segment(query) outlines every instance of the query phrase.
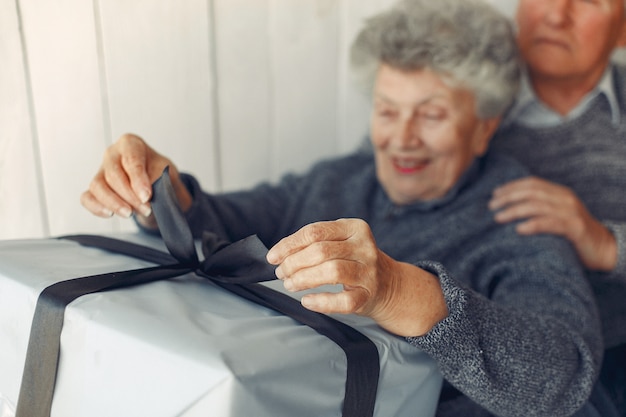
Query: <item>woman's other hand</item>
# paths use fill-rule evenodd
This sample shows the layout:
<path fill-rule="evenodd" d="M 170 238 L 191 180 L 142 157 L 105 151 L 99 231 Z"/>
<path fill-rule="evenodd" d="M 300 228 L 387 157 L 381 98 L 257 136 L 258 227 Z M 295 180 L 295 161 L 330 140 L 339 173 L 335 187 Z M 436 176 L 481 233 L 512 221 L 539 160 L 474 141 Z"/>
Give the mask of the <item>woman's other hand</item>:
<path fill-rule="evenodd" d="M 419 336 L 425 334 L 437 323 L 446 317 L 448 312 L 438 279 L 433 275 L 413 265 L 395 261 L 378 248 L 367 222 L 357 219 L 342 219 L 335 221 L 312 223 L 280 241 L 267 254 L 268 262 L 277 266 L 276 274 L 284 283 L 286 289 L 293 292 L 311 289 L 324 285 L 342 285 L 344 290 L 337 293 L 317 293 L 305 295 L 302 299 L 303 306 L 311 310 L 323 313 L 357 314 L 370 317 L 381 326 L 392 333 L 403 336 Z"/>
<path fill-rule="evenodd" d="M 170 160 L 156 152 L 140 137 L 130 134 L 125 134 L 106 150 L 101 166 L 90 184 L 89 189 L 81 195 L 81 204 L 94 215 L 101 217 L 110 217 L 115 214 L 125 218 L 130 217 L 133 212 L 138 216 L 138 220 L 147 227 L 156 227 L 151 215 L 151 208 L 149 202 L 152 197 L 152 183 L 158 179 L 166 166 L 170 166 L 170 175 L 183 212 L 191 206 L 191 196 L 180 179 L 178 171 Z"/>

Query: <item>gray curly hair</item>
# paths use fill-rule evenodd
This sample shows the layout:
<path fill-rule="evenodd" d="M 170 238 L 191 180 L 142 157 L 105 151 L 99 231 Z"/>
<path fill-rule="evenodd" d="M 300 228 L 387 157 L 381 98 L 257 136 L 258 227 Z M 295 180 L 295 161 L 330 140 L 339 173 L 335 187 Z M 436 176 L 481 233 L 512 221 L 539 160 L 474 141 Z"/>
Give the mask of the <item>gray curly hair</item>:
<path fill-rule="evenodd" d="M 519 86 L 521 62 L 515 42 L 514 31 L 510 20 L 490 5 L 480 0 L 402 0 L 389 10 L 367 19 L 364 27 L 353 42 L 351 50 L 351 67 L 358 80 L 370 93 L 380 64 L 385 64 L 400 70 L 412 71 L 427 68 L 437 72 L 450 87 L 462 87 L 474 92 L 478 117 L 484 119 L 501 116 L 512 102 Z"/>

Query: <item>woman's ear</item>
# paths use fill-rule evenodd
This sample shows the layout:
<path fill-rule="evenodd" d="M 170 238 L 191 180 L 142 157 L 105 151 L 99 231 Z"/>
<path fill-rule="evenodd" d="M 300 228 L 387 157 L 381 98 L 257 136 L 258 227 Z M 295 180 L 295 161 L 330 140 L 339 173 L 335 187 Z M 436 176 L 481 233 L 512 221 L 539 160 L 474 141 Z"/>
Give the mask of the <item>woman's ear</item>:
<path fill-rule="evenodd" d="M 481 156 L 485 154 L 488 148 L 491 139 L 495 133 L 499 125 L 500 125 L 501 117 L 496 117 L 482 120 L 481 119 L 479 128 L 476 133 L 476 136 L 474 140 L 474 152 L 476 156 Z"/>

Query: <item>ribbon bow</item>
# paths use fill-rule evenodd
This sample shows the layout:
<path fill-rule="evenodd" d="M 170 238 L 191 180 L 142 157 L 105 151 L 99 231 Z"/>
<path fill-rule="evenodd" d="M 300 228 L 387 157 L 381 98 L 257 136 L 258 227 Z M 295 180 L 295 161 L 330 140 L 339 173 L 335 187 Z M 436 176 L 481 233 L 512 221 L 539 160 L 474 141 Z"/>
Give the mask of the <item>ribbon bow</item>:
<path fill-rule="evenodd" d="M 90 235 L 78 235 L 61 237 L 82 244 L 134 257 L 158 264 L 154 267 L 95 275 L 67 280 L 50 285 L 41 292 L 35 308 L 16 413 L 16 417 L 50 417 L 60 349 L 60 336 L 65 308 L 70 302 L 83 295 L 137 285 L 171 278 L 193 272 L 238 295 L 256 303 L 284 314 L 308 326 L 337 343 L 346 352 L 347 364 L 346 386 L 342 411 L 344 417 L 367 417 L 373 415 L 379 374 L 379 361 L 377 348 L 368 338 L 351 327 L 328 316 L 305 309 L 297 300 L 257 283 L 276 279 L 273 268 L 265 259 L 267 249 L 255 235 L 230 244 L 218 240 L 214 234 L 203 235 L 204 260 L 199 261 L 191 231 L 177 203 L 167 167 L 154 185 L 152 207 L 164 242 L 170 253 L 120 240 Z"/>

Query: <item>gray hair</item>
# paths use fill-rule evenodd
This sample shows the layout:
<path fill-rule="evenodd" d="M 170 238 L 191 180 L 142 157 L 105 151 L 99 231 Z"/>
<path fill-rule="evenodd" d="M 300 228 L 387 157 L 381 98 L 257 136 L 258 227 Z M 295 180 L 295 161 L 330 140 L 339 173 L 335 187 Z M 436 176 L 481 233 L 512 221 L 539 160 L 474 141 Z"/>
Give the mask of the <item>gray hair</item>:
<path fill-rule="evenodd" d="M 413 71 L 427 68 L 436 72 L 449 86 L 466 88 L 474 93 L 478 117 L 484 119 L 502 115 L 512 102 L 519 86 L 520 74 L 520 59 L 516 45 L 511 21 L 493 7 L 480 0 L 402 0 L 392 8 L 367 19 L 364 27 L 353 42 L 351 50 L 351 66 L 358 80 L 371 92 L 379 65 L 384 64 L 403 71 Z"/>

